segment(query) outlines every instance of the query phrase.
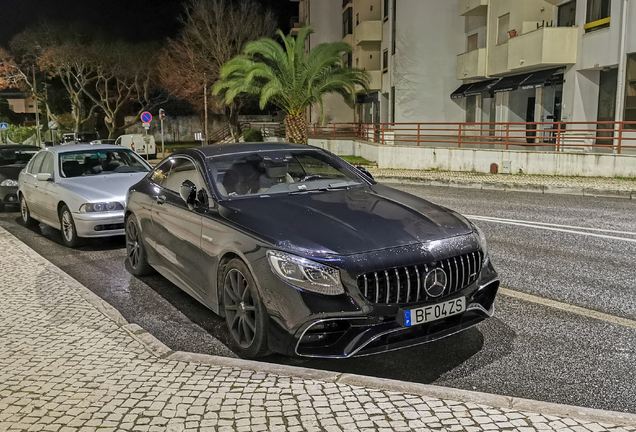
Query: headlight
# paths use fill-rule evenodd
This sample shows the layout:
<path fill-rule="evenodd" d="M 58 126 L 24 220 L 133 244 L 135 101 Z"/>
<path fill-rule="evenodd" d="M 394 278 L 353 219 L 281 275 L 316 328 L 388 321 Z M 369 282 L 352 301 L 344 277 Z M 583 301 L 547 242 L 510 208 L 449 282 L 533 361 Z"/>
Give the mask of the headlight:
<path fill-rule="evenodd" d="M 80 208 L 80 212 L 102 212 L 109 211 L 124 210 L 123 206 L 118 202 L 105 202 L 101 203 L 90 203 L 82 204 Z"/>
<path fill-rule="evenodd" d="M 483 232 L 480 228 L 473 224 L 472 226 L 473 226 L 475 232 L 475 236 L 481 248 L 484 255 L 484 263 L 487 261 L 488 257 L 488 248 L 486 238 Z"/>
<path fill-rule="evenodd" d="M 341 282 L 339 271 L 334 268 L 300 257 L 278 251 L 269 250 L 267 255 L 272 271 L 283 280 L 295 286 L 305 290 L 327 295 L 337 295 L 345 293 Z"/>
<path fill-rule="evenodd" d="M 0 184 L 0 186 L 12 186 L 16 187 L 18 186 L 18 182 L 16 180 L 10 179 L 4 179 Z"/>

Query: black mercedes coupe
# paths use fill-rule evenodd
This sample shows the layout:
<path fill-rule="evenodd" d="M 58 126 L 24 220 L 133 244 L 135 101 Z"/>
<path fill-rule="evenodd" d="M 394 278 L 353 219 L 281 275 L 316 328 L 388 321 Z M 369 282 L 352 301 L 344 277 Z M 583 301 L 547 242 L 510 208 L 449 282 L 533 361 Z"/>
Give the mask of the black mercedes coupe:
<path fill-rule="evenodd" d="M 236 352 L 245 357 L 260 357 L 273 351 L 296 356 L 339 358 L 382 352 L 436 340 L 472 326 L 493 315 L 499 279 L 489 259 L 484 234 L 461 214 L 375 182 L 370 174 L 317 147 L 287 144 L 263 143 L 219 145 L 177 151 L 160 163 L 150 174 L 129 190 L 125 215 L 127 258 L 132 274 L 142 276 L 154 269 L 216 313 L 224 317 Z"/>

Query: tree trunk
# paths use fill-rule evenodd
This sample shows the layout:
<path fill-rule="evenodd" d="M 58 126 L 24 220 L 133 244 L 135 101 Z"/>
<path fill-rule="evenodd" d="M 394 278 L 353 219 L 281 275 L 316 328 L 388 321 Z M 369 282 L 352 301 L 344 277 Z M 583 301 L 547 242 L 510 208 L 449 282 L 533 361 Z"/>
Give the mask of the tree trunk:
<path fill-rule="evenodd" d="M 291 143 L 302 144 L 308 144 L 307 129 L 305 119 L 305 114 L 303 113 L 299 115 L 287 115 L 285 119 L 286 129 L 286 140 Z"/>

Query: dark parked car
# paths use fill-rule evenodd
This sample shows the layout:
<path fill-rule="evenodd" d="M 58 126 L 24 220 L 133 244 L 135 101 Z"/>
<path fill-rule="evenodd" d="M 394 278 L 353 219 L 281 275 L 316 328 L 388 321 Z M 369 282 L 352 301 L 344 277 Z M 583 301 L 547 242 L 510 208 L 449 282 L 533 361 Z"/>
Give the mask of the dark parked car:
<path fill-rule="evenodd" d="M 268 143 L 221 145 L 178 151 L 160 163 L 145 179 L 130 188 L 125 215 L 128 261 L 133 274 L 142 275 L 154 269 L 225 319 L 235 348 L 244 357 L 258 357 L 273 351 L 290 355 L 333 358 L 381 352 L 435 340 L 472 326 L 491 316 L 499 282 L 488 256 L 484 233 L 459 214 L 409 194 L 376 183 L 371 177 L 330 153 L 310 146 Z"/>
<path fill-rule="evenodd" d="M 18 178 L 20 171 L 22 171 L 30 160 L 40 149 L 39 147 L 24 145 L 0 145 L 0 211 L 4 210 L 5 205 L 18 205 L 19 203 L 17 196 L 18 186 Z"/>

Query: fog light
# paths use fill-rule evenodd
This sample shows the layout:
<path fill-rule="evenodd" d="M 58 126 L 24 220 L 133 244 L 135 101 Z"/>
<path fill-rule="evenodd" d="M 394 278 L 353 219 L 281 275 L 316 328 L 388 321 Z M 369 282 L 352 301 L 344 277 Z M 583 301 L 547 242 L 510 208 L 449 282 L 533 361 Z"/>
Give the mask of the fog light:
<path fill-rule="evenodd" d="M 11 202 L 15 201 L 16 200 L 15 197 L 11 196 L 9 198 L 8 196 L 8 201 Z"/>
<path fill-rule="evenodd" d="M 103 225 L 98 225 L 94 227 L 95 232 L 96 231 L 100 231 L 103 230 L 104 226 L 103 228 Z"/>

